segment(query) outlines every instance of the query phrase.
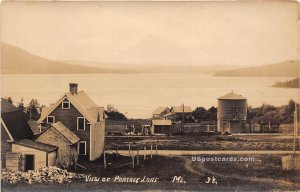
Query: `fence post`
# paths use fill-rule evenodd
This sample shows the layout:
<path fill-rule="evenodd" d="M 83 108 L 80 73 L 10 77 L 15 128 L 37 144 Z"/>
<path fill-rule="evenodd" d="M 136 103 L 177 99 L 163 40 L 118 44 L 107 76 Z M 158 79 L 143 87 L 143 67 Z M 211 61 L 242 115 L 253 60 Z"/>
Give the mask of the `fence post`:
<path fill-rule="evenodd" d="M 137 165 L 139 165 L 139 150 L 137 150 Z"/>
<path fill-rule="evenodd" d="M 153 145 L 151 143 L 151 160 L 152 158 L 152 153 Z"/>
<path fill-rule="evenodd" d="M 105 153 L 106 155 L 105 151 L 105 149 L 103 155 L 104 153 L 104 167 L 106 170 L 106 157 Z"/>
<path fill-rule="evenodd" d="M 131 144 L 130 146 L 131 143 L 129 141 L 128 145 L 129 143 L 129 156 L 131 156 Z"/>
<path fill-rule="evenodd" d="M 146 146 L 144 146 L 144 160 L 146 160 Z"/>
<path fill-rule="evenodd" d="M 158 152 L 158 150 L 157 152 L 158 148 L 158 140 L 156 140 L 156 156 Z"/>
<path fill-rule="evenodd" d="M 132 156 L 132 166 L 134 169 L 134 153 Z"/>
<path fill-rule="evenodd" d="M 116 151 L 117 159 L 119 155 L 118 153 L 118 149 L 119 145 L 117 143 L 117 147 Z"/>

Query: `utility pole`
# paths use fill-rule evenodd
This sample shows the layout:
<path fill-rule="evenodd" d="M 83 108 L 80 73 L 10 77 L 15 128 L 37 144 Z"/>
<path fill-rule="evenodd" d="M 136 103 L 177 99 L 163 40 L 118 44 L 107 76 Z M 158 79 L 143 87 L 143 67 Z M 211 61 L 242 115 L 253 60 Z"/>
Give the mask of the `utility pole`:
<path fill-rule="evenodd" d="M 184 104 L 182 104 L 182 122 L 181 126 L 182 124 L 181 128 L 181 132 L 183 132 L 184 128 Z"/>
<path fill-rule="evenodd" d="M 33 101 L 32 99 L 29 105 L 30 115 L 30 126 L 32 129 L 32 107 Z"/>
<path fill-rule="evenodd" d="M 297 110 L 297 104 L 295 101 L 295 105 L 294 118 L 294 143 L 293 147 L 294 155 L 296 154 L 296 141 L 298 130 L 298 126 L 297 117 L 298 119 Z"/>

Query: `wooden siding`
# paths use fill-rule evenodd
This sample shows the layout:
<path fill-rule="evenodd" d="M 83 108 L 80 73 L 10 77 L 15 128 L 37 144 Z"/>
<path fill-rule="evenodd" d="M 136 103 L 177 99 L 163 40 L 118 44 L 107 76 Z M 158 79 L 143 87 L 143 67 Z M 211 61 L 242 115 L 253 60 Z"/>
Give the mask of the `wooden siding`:
<path fill-rule="evenodd" d="M 6 156 L 6 168 L 12 170 L 20 171 L 22 168 L 21 169 L 22 165 L 22 160 L 21 156 L 19 157 L 12 157 Z"/>
<path fill-rule="evenodd" d="M 52 151 L 54 152 L 48 153 L 48 166 L 52 166 L 56 165 L 56 161 L 57 155 L 56 151 Z"/>
<path fill-rule="evenodd" d="M 91 140 L 90 147 L 91 151 L 90 160 L 92 161 L 101 156 L 104 149 L 105 131 L 105 121 L 101 121 L 101 122 L 96 123 L 93 125 L 91 125 Z M 88 143 L 87 144 L 88 146 Z"/>
<path fill-rule="evenodd" d="M 153 125 L 151 128 L 151 133 L 154 134 L 163 134 L 170 135 L 171 133 L 171 127 L 173 126 L 169 125 Z"/>
<path fill-rule="evenodd" d="M 68 145 L 69 143 L 66 138 L 65 138 L 60 134 L 53 128 L 52 127 L 50 128 L 36 139 L 35 141 L 51 145 L 57 146 L 58 148 L 56 163 L 58 166 L 62 167 L 67 168 L 73 165 L 77 162 L 77 158 L 78 158 L 76 147 L 78 146 L 71 145 L 73 146 Z"/>
<path fill-rule="evenodd" d="M 247 114 L 247 101 L 245 100 L 219 100 L 218 103 L 218 111 L 217 115 L 218 119 L 223 120 L 223 119 L 226 120 L 232 119 L 231 120 L 235 118 L 237 120 L 246 120 Z"/>
<path fill-rule="evenodd" d="M 89 157 L 90 151 L 90 127 L 89 123 L 86 118 L 85 121 L 85 130 L 77 130 L 77 117 L 83 117 L 83 116 L 70 102 L 70 109 L 62 109 L 62 108 L 61 104 L 50 113 L 49 116 L 55 116 L 55 122 L 61 121 L 60 122 L 62 123 L 68 128 L 75 134 L 79 137 L 81 141 L 85 141 L 87 142 L 86 155 L 78 155 L 82 157 L 84 157 L 79 159 L 86 159 Z M 46 118 L 42 121 L 45 122 L 41 125 L 44 127 L 49 125 L 46 122 Z M 66 98 L 64 101 L 68 101 Z M 55 143 L 51 143 L 52 146 Z"/>
<path fill-rule="evenodd" d="M 42 167 L 46 166 L 47 162 L 47 154 L 46 152 L 31 148 L 15 144 L 12 144 L 12 152 L 16 152 L 21 153 L 23 157 L 26 155 L 34 155 L 34 169 L 36 170 Z M 26 158 L 21 158 L 23 159 L 22 164 L 22 170 L 24 170 L 24 159 Z"/>
<path fill-rule="evenodd" d="M 1 122 L 1 164 L 2 168 L 5 168 L 6 166 L 6 154 L 7 152 L 11 152 L 12 150 L 12 148 L 11 143 L 7 142 L 7 140 L 10 140 L 9 136 L 6 131 Z"/>

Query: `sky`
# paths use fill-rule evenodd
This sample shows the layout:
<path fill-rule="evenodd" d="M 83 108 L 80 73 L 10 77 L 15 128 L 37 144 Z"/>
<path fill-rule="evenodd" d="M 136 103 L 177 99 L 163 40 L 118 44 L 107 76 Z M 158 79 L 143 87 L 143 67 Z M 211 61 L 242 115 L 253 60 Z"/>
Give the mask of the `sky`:
<path fill-rule="evenodd" d="M 43 57 L 56 60 L 85 60 L 111 64 L 118 63 L 143 65 L 148 64 L 185 65 L 229 65 L 252 66 L 299 59 L 300 55 L 299 47 L 300 37 L 298 16 L 300 8 L 296 2 L 279 1 L 233 2 L 56 2 L 51 2 L 3 2 L 1 13 L 1 41 L 20 47 L 30 52 Z"/>

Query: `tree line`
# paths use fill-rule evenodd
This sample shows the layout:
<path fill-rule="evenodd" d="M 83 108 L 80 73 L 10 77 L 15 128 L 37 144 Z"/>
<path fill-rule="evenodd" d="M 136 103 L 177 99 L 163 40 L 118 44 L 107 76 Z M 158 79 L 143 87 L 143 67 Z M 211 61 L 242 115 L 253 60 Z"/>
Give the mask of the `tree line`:
<path fill-rule="evenodd" d="M 257 107 L 253 107 L 249 106 L 247 110 L 247 122 L 251 126 L 252 123 L 259 123 L 270 122 L 274 124 L 278 123 L 279 124 L 285 123 L 290 124 L 288 123 L 293 123 L 294 118 L 293 114 L 295 109 L 295 100 L 290 100 L 287 105 L 276 107 L 272 105 L 266 104 L 261 105 L 263 106 Z M 23 97 L 16 103 L 17 108 L 25 113 L 28 120 L 38 120 L 40 117 L 42 109 L 45 105 L 41 105 L 36 99 L 31 99 L 29 103 L 25 105 Z M 192 119 L 185 119 L 185 122 L 197 122 L 208 121 L 213 122 L 217 121 L 217 108 L 213 106 L 207 109 L 199 105 L 192 113 Z M 126 115 L 120 112 L 112 105 L 106 105 L 105 111 L 106 119 L 113 120 L 127 120 Z M 9 103 L 13 104 L 13 101 L 11 97 L 6 98 Z M 297 104 L 298 108 L 299 110 L 299 104 Z"/>
<path fill-rule="evenodd" d="M 39 119 L 42 111 L 42 108 L 46 106 L 44 105 L 40 105 L 40 104 L 37 99 L 31 99 L 31 101 L 27 104 L 24 103 L 24 99 L 22 97 L 20 100 L 16 102 L 16 107 L 21 111 L 25 113 L 28 120 L 32 120 L 35 121 Z M 123 114 L 118 111 L 113 105 L 107 105 L 105 112 L 106 118 L 112 120 L 127 120 L 127 117 Z M 14 103 L 11 97 L 6 97 L 7 101 L 12 104 Z"/>

